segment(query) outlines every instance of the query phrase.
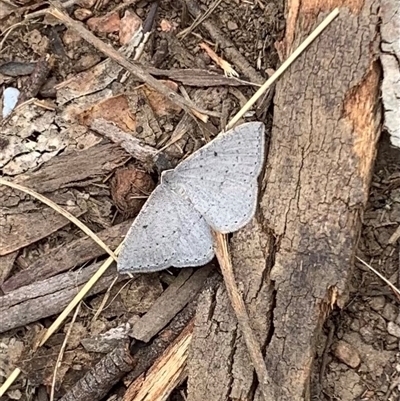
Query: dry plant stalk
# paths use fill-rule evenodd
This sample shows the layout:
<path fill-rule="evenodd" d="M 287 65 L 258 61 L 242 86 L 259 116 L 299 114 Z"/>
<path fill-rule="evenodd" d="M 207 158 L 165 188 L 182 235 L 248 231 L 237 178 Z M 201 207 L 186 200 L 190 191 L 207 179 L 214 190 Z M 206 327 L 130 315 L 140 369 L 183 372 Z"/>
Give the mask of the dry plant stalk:
<path fill-rule="evenodd" d="M 368 268 L 383 281 L 390 287 L 395 294 L 398 299 L 400 299 L 400 290 L 394 285 L 386 278 L 370 265 L 362 259 L 357 256 L 356 257 L 357 261 L 358 260 L 364 265 Z"/>
<path fill-rule="evenodd" d="M 221 269 L 228 295 L 237 319 L 251 359 L 259 381 L 261 391 L 265 401 L 270 401 L 274 400 L 273 393 L 271 390 L 273 383 L 266 368 L 260 345 L 251 327 L 249 317 L 243 299 L 240 294 L 233 272 L 231 259 L 229 254 L 226 235 L 222 234 L 218 232 L 214 232 L 215 248 L 215 252 Z"/>
<path fill-rule="evenodd" d="M 61 367 L 61 363 L 66 347 L 67 343 L 72 331 L 73 326 L 76 320 L 80 310 L 81 304 L 80 302 L 75 310 L 75 311 L 69 327 L 66 334 L 57 358 L 56 364 L 54 370 L 51 386 L 50 397 L 50 401 L 53 401 L 54 399 L 55 390 L 57 377 L 57 372 L 60 365 Z"/>
<path fill-rule="evenodd" d="M 117 257 L 114 253 L 97 235 L 78 219 L 70 213 L 58 205 L 54 202 L 42 195 L 28 188 L 18 184 L 0 178 L 0 184 L 16 189 L 29 195 L 37 199 L 52 208 L 56 211 L 62 215 L 74 224 L 79 228 L 110 255 L 117 262 Z"/>

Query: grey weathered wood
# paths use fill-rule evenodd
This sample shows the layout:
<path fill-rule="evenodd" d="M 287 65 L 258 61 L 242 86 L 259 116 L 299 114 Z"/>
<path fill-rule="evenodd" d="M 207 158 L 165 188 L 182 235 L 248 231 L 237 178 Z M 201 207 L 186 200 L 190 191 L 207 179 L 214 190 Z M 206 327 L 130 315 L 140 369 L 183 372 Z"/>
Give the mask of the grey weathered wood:
<path fill-rule="evenodd" d="M 20 271 L 12 276 L 0 286 L 4 293 L 9 293 L 20 287 L 39 281 L 43 280 L 68 270 L 102 255 L 106 252 L 94 242 L 90 237 L 83 237 L 66 244 L 60 246 L 43 255 L 30 265 L 28 269 Z M 132 222 L 130 220 L 106 229 L 96 234 L 112 249 L 115 249 L 122 241 Z"/>
<path fill-rule="evenodd" d="M 60 189 L 88 184 L 88 182 L 99 181 L 105 176 L 127 159 L 128 155 L 124 150 L 113 144 L 100 144 L 83 151 L 66 153 L 52 159 L 38 170 L 16 177 L 16 182 L 47 196 L 57 203 L 59 203 L 71 213 L 77 217 L 86 212 L 86 206 L 84 200 L 76 200 L 73 194 L 54 192 Z M 0 256 L 13 252 L 41 239 L 70 223 L 68 220 L 57 212 L 47 206 L 32 202 L 27 195 L 3 186 L 0 189 L 0 241 Z M 73 206 L 68 206 L 71 202 L 78 203 Z"/>
<path fill-rule="evenodd" d="M 87 185 L 87 180 L 100 180 L 127 159 L 128 155 L 118 145 L 105 143 L 107 144 L 99 144 L 82 151 L 67 152 L 52 159 L 38 170 L 18 177 L 18 183 L 25 185 L 34 190 L 40 193 L 44 193 L 53 192 L 59 189 L 74 186 Z"/>
<path fill-rule="evenodd" d="M 8 254 L 4 256 L 0 256 L 0 287 L 3 283 L 7 278 L 12 269 L 14 262 L 18 252 L 14 252 Z"/>
<path fill-rule="evenodd" d="M 99 268 L 100 263 L 97 263 L 78 271 L 65 273 L 34 284 L 22 287 L 6 295 L 0 297 L 0 333 L 34 322 L 40 319 L 60 313 L 78 292 L 83 285 L 88 281 Z M 117 273 L 115 268 L 110 268 L 91 290 L 88 296 L 98 293 L 107 289 L 113 281 Z M 118 282 L 127 278 L 123 276 L 118 276 Z"/>
<path fill-rule="evenodd" d="M 34 211 L 32 210 L 28 213 L 24 213 L 22 207 L 22 203 L 17 206 L 15 211 L 11 214 L 1 216 L 0 221 L 2 228 L 0 231 L 0 256 L 7 255 L 46 237 L 63 227 L 69 224 L 69 220 L 54 210 L 46 206 L 39 205 Z M 76 217 L 80 216 L 86 212 L 86 209 L 83 209 L 78 206 L 72 206 L 65 209 Z"/>
<path fill-rule="evenodd" d="M 276 400 L 302 401 L 310 399 L 310 380 L 312 363 L 316 350 L 316 338 L 333 303 L 343 305 L 360 227 L 360 215 L 367 199 L 380 128 L 379 102 L 379 70 L 376 66 L 375 42 L 378 23 L 378 3 L 368 0 L 351 9 L 343 8 L 340 15 L 291 67 L 277 84 L 270 148 L 262 187 L 263 191 L 260 210 L 252 224 L 233 236 L 232 253 L 236 278 L 243 291 L 254 329 L 266 350 L 266 365 L 272 378 Z M 230 310 L 228 299 L 223 288 L 203 301 L 198 313 L 189 365 L 188 401 L 210 399 L 262 399 L 234 317 Z M 323 17 L 315 2 L 305 1 L 289 13 L 296 18 L 289 21 L 286 36 L 286 50 L 291 52 Z"/>
<path fill-rule="evenodd" d="M 227 77 L 221 74 L 214 73 L 207 70 L 186 68 L 184 69 L 177 69 L 163 70 L 152 67 L 147 67 L 150 74 L 156 76 L 167 77 L 172 80 L 181 82 L 184 85 L 196 87 L 203 87 L 205 88 L 215 86 L 239 86 L 248 85 L 250 84 L 239 79 Z"/>
<path fill-rule="evenodd" d="M 139 320 L 132 325 L 129 335 L 137 340 L 147 342 L 162 329 L 190 302 L 194 299 L 203 286 L 204 282 L 212 269 L 212 265 L 208 265 L 194 272 L 193 269 L 188 268 L 181 271 L 179 275 L 167 289 L 163 293 L 152 306 L 150 310 Z"/>

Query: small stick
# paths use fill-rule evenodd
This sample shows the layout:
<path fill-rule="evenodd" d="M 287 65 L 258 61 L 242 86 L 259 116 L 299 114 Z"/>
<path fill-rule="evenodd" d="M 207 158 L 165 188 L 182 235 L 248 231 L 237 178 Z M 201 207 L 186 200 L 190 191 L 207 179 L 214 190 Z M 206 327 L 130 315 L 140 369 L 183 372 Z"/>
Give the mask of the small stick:
<path fill-rule="evenodd" d="M 392 245 L 400 238 L 400 225 L 399 225 L 396 230 L 389 239 L 388 242 L 391 246 Z"/>
<path fill-rule="evenodd" d="M 45 56 L 38 60 L 34 69 L 28 80 L 25 84 L 23 89 L 18 99 L 18 105 L 19 105 L 31 99 L 36 97 L 40 89 L 45 82 L 51 70 L 52 60 L 51 56 L 47 53 Z"/>
<path fill-rule="evenodd" d="M 231 120 L 226 127 L 225 130 L 228 130 L 233 127 L 264 93 L 284 72 L 301 54 L 320 34 L 339 14 L 339 9 L 335 8 L 321 23 L 302 43 L 276 71 L 257 91 L 241 109 Z"/>
<path fill-rule="evenodd" d="M 95 118 L 90 124 L 91 129 L 99 134 L 104 136 L 114 143 L 116 143 L 134 157 L 143 163 L 148 163 L 149 161 L 154 159 L 159 152 L 154 148 L 144 143 L 140 140 L 128 133 L 122 130 L 114 124 L 102 118 Z"/>
<path fill-rule="evenodd" d="M 214 115 L 215 112 L 204 110 L 198 107 L 190 101 L 185 100 L 184 98 L 154 78 L 140 66 L 129 61 L 120 53 L 111 46 L 106 44 L 86 29 L 83 25 L 76 22 L 61 10 L 60 2 L 53 0 L 49 1 L 52 6 L 48 11 L 49 14 L 63 22 L 67 27 L 72 29 L 78 33 L 82 38 L 94 46 L 99 50 L 119 64 L 139 79 L 144 82 L 150 87 L 162 94 L 169 100 L 182 108 L 189 113 L 193 110 L 206 115 Z"/>
<path fill-rule="evenodd" d="M 134 367 L 134 360 L 129 351 L 129 341 L 124 341 L 112 351 L 105 356 L 75 384 L 71 390 L 60 399 L 60 401 L 77 401 L 98 400 L 103 399 L 114 385 L 127 373 Z"/>
<path fill-rule="evenodd" d="M 265 401 L 271 401 L 275 399 L 271 390 L 274 383 L 270 377 L 266 368 L 260 345 L 259 344 L 250 325 L 250 320 L 243 300 L 239 292 L 235 279 L 227 244 L 226 235 L 213 231 L 215 243 L 215 253 L 219 263 L 229 298 L 237 319 L 255 370 L 257 374 L 260 387 L 262 393 Z"/>

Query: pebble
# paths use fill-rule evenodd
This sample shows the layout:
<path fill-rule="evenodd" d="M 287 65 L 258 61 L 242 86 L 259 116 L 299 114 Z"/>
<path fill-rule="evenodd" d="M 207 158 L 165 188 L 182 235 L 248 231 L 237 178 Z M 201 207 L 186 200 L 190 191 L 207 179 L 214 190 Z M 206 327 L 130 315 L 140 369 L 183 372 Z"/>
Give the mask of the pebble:
<path fill-rule="evenodd" d="M 15 107 L 18 101 L 18 98 L 21 92 L 17 89 L 12 87 L 9 87 L 4 90 L 3 95 L 3 104 L 2 117 L 5 118 L 9 116 Z"/>
<path fill-rule="evenodd" d="M 145 17 L 145 11 L 144 9 L 139 7 L 140 8 L 138 8 L 135 10 L 137 15 L 140 17 Z"/>
<path fill-rule="evenodd" d="M 358 332 L 360 329 L 361 325 L 359 320 L 358 319 L 354 319 L 351 323 L 350 325 L 350 329 L 353 331 L 354 331 Z"/>
<path fill-rule="evenodd" d="M 385 341 L 387 346 L 393 344 L 395 344 L 397 347 L 398 339 L 398 338 L 389 334 L 385 336 Z"/>
<path fill-rule="evenodd" d="M 7 392 L 8 397 L 12 400 L 20 400 L 22 398 L 22 394 L 20 390 L 16 389 L 15 390 L 11 390 Z"/>
<path fill-rule="evenodd" d="M 385 296 L 377 296 L 370 299 L 369 304 L 372 309 L 376 311 L 380 311 L 384 308 L 386 303 Z"/>
<path fill-rule="evenodd" d="M 374 330 L 371 326 L 367 325 L 362 327 L 361 327 L 359 332 L 363 340 L 366 344 L 371 344 L 375 343 L 376 339 L 376 335 Z"/>
<path fill-rule="evenodd" d="M 389 334 L 394 336 L 398 338 L 400 338 L 400 326 L 396 324 L 393 322 L 388 322 L 387 326 L 387 330 Z"/>
<path fill-rule="evenodd" d="M 352 368 L 356 368 L 360 365 L 361 361 L 360 357 L 358 353 L 354 348 L 353 346 L 344 341 L 339 341 L 336 346 L 334 350 L 334 355 L 341 361 L 347 365 Z"/>
<path fill-rule="evenodd" d="M 227 27 L 230 31 L 237 30 L 238 28 L 238 24 L 237 26 L 236 22 L 232 21 L 228 21 L 227 26 Z"/>
<path fill-rule="evenodd" d="M 77 20 L 82 21 L 83 21 L 89 18 L 93 15 L 92 11 L 84 8 L 78 8 L 74 11 L 74 15 Z"/>
<path fill-rule="evenodd" d="M 387 303 L 383 309 L 381 313 L 382 316 L 385 320 L 390 321 L 395 321 L 398 314 L 398 309 L 395 305 L 391 303 Z"/>
<path fill-rule="evenodd" d="M 389 335 L 388 334 L 385 338 L 385 342 L 386 342 L 385 346 L 385 350 L 389 351 L 393 351 L 398 349 L 398 343 L 399 339 L 393 336 Z"/>
<path fill-rule="evenodd" d="M 74 46 L 80 43 L 82 43 L 82 39 L 75 31 L 68 29 L 63 33 L 62 40 L 65 46 L 69 47 L 70 46 Z"/>

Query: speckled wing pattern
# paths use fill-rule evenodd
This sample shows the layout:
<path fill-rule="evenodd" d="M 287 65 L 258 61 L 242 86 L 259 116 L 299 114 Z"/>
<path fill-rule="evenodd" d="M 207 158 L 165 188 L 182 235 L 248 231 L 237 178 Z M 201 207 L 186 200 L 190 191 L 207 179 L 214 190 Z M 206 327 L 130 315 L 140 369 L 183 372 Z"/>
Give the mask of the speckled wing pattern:
<path fill-rule="evenodd" d="M 210 228 L 200 213 L 196 211 L 190 203 L 161 184 L 153 192 L 132 225 L 126 236 L 123 248 L 118 259 L 118 271 L 123 272 L 150 272 L 162 270 L 171 266 L 180 267 L 204 265 L 212 259 L 214 255 L 212 237 Z"/>
<path fill-rule="evenodd" d="M 265 136 L 264 125 L 258 121 L 241 125 L 234 129 L 222 134 L 178 165 L 173 171 L 169 172 L 167 185 L 173 189 L 177 187 L 184 193 L 194 206 L 204 217 L 213 229 L 223 233 L 228 233 L 236 231 L 246 225 L 254 215 L 256 209 L 258 192 L 258 184 L 257 180 L 262 168 L 264 160 Z"/>

